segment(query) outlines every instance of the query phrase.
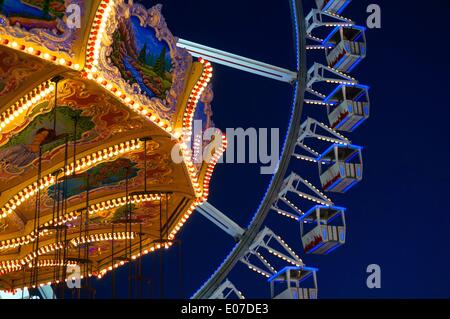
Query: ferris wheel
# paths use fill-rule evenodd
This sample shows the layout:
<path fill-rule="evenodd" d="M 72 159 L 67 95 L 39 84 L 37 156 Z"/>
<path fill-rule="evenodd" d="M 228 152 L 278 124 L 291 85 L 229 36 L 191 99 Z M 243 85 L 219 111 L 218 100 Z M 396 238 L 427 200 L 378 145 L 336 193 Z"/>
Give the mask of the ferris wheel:
<path fill-rule="evenodd" d="M 268 221 L 269 214 L 275 214 L 297 224 L 304 254 L 327 255 L 346 242 L 346 209 L 332 200 L 331 193 L 345 193 L 361 180 L 363 175 L 362 147 L 354 144 L 347 136 L 370 117 L 369 87 L 358 82 L 350 73 L 366 56 L 365 28 L 341 15 L 351 0 L 289 0 L 295 41 L 297 68 L 292 71 L 174 37 L 169 30 L 158 5 L 148 9 L 132 1 L 116 0 L 97 0 L 90 4 L 83 0 L 75 0 L 74 19 L 61 19 L 70 2 L 61 0 L 53 6 L 32 7 L 25 1 L 4 1 L 0 6 L 0 68 L 5 69 L 5 81 L 0 81 L 0 114 L 0 290 L 24 295 L 25 288 L 49 298 L 66 295 L 65 284 L 72 281 L 72 268 L 87 285 L 87 296 L 92 296 L 92 279 L 110 275 L 115 286 L 115 270 L 125 265 L 142 291 L 143 256 L 168 249 L 177 243 L 177 235 L 194 211 L 201 214 L 235 240 L 236 244 L 217 269 L 191 297 L 197 299 L 246 298 L 240 284 L 229 279 L 237 264 L 242 264 L 268 282 L 272 298 L 291 299 L 314 299 L 318 297 L 317 268 L 306 264 L 283 238 L 283 230 L 272 227 Z M 211 117 L 212 89 L 210 85 L 214 63 L 283 82 L 293 87 L 293 100 L 288 128 L 279 163 L 260 205 L 246 228 L 239 225 L 208 201 L 209 185 L 215 167 L 227 146 L 226 137 L 216 129 L 220 142 L 209 149 L 210 162 L 198 163 L 193 160 L 203 145 L 195 139 L 192 124 L 196 116 L 206 120 L 206 129 L 214 127 Z M 73 28 L 79 6 L 91 11 L 81 27 Z M 179 159 L 178 164 L 168 161 L 175 149 Z M 319 171 L 315 178 L 304 177 L 306 172 Z M 302 165 L 300 170 L 292 169 L 293 163 Z M 19 15 L 23 10 L 29 10 L 25 18 Z M 305 15 L 305 5 L 313 8 Z"/>
<path fill-rule="evenodd" d="M 238 263 L 243 263 L 251 270 L 269 279 L 271 298 L 288 299 L 314 299 L 318 297 L 317 268 L 306 266 L 293 249 L 283 240 L 281 231 L 273 230 L 266 223 L 268 214 L 276 213 L 299 224 L 301 242 L 305 253 L 310 254 L 327 255 L 346 242 L 345 208 L 338 206 L 322 192 L 345 193 L 362 179 L 363 170 L 362 147 L 355 145 L 342 134 L 352 132 L 368 118 L 370 113 L 369 87 L 361 84 L 349 74 L 366 56 L 365 28 L 341 15 L 350 2 L 345 0 L 316 0 L 315 5 L 305 17 L 304 12 L 304 1 L 293 0 L 290 4 L 297 52 L 297 71 L 293 72 L 180 40 L 179 45 L 211 61 L 292 84 L 294 88 L 294 98 L 290 123 L 278 169 L 274 175 L 263 199 L 247 228 L 243 229 L 215 207 L 207 202 L 197 208 L 200 213 L 209 219 L 237 241 L 236 245 L 213 274 L 191 298 L 227 299 L 231 296 L 243 299 L 245 295 L 227 277 Z M 318 166 L 320 187 L 315 186 L 296 172 L 289 170 L 291 161 L 297 160 L 313 163 Z M 308 115 L 308 108 L 305 104 L 322 107 L 329 123 Z M 324 62 L 308 61 L 308 51 L 325 51 Z M 277 271 L 268 260 L 268 255 L 283 261 L 287 266 Z M 298 199 L 304 203 L 299 208 Z"/>

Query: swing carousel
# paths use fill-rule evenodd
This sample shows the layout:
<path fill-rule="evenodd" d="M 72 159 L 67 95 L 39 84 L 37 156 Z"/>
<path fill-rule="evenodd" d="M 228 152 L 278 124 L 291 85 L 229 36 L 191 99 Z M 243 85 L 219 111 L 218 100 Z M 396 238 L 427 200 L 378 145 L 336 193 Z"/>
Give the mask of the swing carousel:
<path fill-rule="evenodd" d="M 191 142 L 193 119 L 202 119 L 204 130 L 213 128 L 211 105 L 212 91 L 209 83 L 212 76 L 211 63 L 195 59 L 186 50 L 176 46 L 176 40 L 166 25 L 159 4 L 148 10 L 141 5 L 119 0 L 75 0 L 65 1 L 23 0 L 19 1 L 3 0 L 0 4 L 0 290 L 11 291 L 22 288 L 35 289 L 47 285 L 64 288 L 72 266 L 84 280 L 93 277 L 102 278 L 105 274 L 131 262 L 138 263 L 138 272 L 142 270 L 141 256 L 172 246 L 175 236 L 197 206 L 207 199 L 209 182 L 216 162 L 225 148 L 225 140 L 218 129 L 216 143 L 210 150 L 211 160 L 198 163 L 192 158 L 196 145 Z"/>

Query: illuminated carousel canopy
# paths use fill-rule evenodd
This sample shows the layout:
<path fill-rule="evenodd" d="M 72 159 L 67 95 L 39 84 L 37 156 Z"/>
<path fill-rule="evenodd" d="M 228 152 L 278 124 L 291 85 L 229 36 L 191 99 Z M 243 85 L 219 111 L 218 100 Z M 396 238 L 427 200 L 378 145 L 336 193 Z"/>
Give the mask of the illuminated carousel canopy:
<path fill-rule="evenodd" d="M 226 145 L 222 139 L 209 149 L 210 161 L 198 163 L 194 160 L 203 145 L 193 137 L 192 124 L 195 118 L 204 120 L 203 130 L 213 127 L 211 112 L 212 91 L 209 84 L 213 69 L 207 60 L 195 61 L 187 51 L 176 46 L 176 40 L 167 27 L 159 5 L 149 9 L 131 1 L 115 0 L 52 0 L 2 0 L 0 4 L 0 289 L 6 290 L 64 281 L 66 265 L 80 265 L 84 275 L 101 277 L 107 272 L 155 250 L 171 246 L 176 235 L 196 206 L 205 201 L 208 195 L 209 181 L 215 165 Z"/>

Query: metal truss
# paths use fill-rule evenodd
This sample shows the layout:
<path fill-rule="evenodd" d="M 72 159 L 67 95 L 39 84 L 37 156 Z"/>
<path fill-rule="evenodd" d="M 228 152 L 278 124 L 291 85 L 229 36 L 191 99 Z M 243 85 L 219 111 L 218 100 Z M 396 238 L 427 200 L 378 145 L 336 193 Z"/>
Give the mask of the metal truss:
<path fill-rule="evenodd" d="M 299 216 L 305 213 L 294 204 L 285 197 L 290 193 L 298 195 L 301 198 L 312 202 L 318 204 L 326 206 L 332 206 L 333 202 L 324 194 L 317 188 L 311 184 L 311 183 L 294 172 L 292 172 L 285 180 L 280 191 L 279 195 L 278 200 L 283 202 L 292 208 Z M 277 202 L 273 205 L 276 207 Z"/>
<path fill-rule="evenodd" d="M 233 293 L 237 298 L 241 299 L 245 299 L 245 297 L 242 293 L 242 292 L 238 290 L 232 282 L 227 279 L 226 280 L 222 285 L 221 284 L 218 288 L 208 299 L 228 299 L 233 296 Z"/>
<path fill-rule="evenodd" d="M 265 227 L 262 231 L 259 232 L 254 241 L 249 247 L 247 251 L 240 260 L 243 263 L 250 269 L 268 278 L 278 272 L 276 270 L 262 254 L 262 250 L 267 252 L 295 266 L 304 266 L 303 262 L 300 258 L 286 243 L 281 237 L 277 235 L 269 228 Z M 283 250 L 283 252 L 273 246 L 274 242 L 278 244 Z M 262 264 L 261 266 L 256 265 L 255 260 Z"/>
<path fill-rule="evenodd" d="M 201 214 L 236 240 L 240 239 L 244 233 L 244 229 L 242 228 L 236 223 L 216 208 L 211 204 L 205 201 L 203 204 L 197 207 L 197 211 Z"/>
<path fill-rule="evenodd" d="M 322 93 L 317 91 L 313 88 L 315 84 L 321 83 L 336 84 L 338 85 L 343 84 L 351 86 L 359 84 L 357 80 L 351 76 L 340 71 L 325 65 L 319 63 L 315 63 L 308 71 L 307 76 L 306 91 L 311 94 L 318 97 L 323 100 L 327 96 Z"/>
<path fill-rule="evenodd" d="M 324 11 L 317 9 L 312 9 L 306 17 L 306 32 L 308 36 L 311 36 L 314 29 L 322 27 L 353 26 L 355 23 L 351 20 L 337 14 L 326 11 Z M 311 39 L 318 42 L 322 42 L 322 39 L 312 37 Z"/>
<path fill-rule="evenodd" d="M 321 155 L 319 152 L 306 144 L 309 140 L 313 139 L 324 142 L 335 144 L 348 145 L 352 142 L 347 138 L 333 129 L 321 122 L 309 117 L 302 124 L 300 128 L 300 133 L 296 143 L 297 149 L 292 155 L 298 159 L 313 162 L 317 162 L 317 158 Z M 300 153 L 300 148 L 303 153 Z"/>

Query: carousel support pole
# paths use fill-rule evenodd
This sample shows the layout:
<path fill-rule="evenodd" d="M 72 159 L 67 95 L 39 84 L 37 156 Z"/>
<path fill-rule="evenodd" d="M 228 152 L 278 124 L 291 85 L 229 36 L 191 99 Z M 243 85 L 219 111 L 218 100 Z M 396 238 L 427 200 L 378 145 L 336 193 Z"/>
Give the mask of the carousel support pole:
<path fill-rule="evenodd" d="M 164 255 L 162 247 L 163 245 L 162 223 L 162 219 L 163 215 L 162 208 L 163 205 L 162 200 L 163 195 L 161 192 L 160 201 L 160 235 L 159 242 L 161 246 L 159 250 L 160 260 L 160 298 L 163 299 L 164 297 Z"/>
<path fill-rule="evenodd" d="M 112 252 L 111 253 L 111 276 L 112 294 L 112 299 L 115 299 L 116 297 L 116 281 L 114 263 L 115 252 L 114 249 L 114 236 L 112 236 L 111 244 L 111 248 Z M 112 223 L 112 224 L 112 233 L 113 235 L 115 230 L 114 223 Z"/>
<path fill-rule="evenodd" d="M 36 239 L 33 246 L 33 252 L 35 253 L 35 257 L 33 260 L 33 267 L 31 273 L 31 287 L 33 288 L 37 286 L 38 276 L 38 266 L 37 268 L 39 256 L 38 252 L 39 246 L 39 231 L 38 226 L 39 228 L 40 210 L 40 187 L 39 182 L 41 178 L 42 170 L 42 147 L 40 144 L 39 149 L 38 172 L 37 180 L 38 184 L 36 196 L 35 208 L 34 225 L 34 229 L 37 230 Z"/>
<path fill-rule="evenodd" d="M 126 167 L 126 181 L 125 185 L 127 214 L 126 215 L 125 234 L 129 233 L 129 237 L 128 242 L 125 237 L 126 248 L 125 246 L 125 258 L 128 262 L 128 298 L 131 299 L 132 297 L 132 261 L 131 257 L 132 253 L 132 245 L 131 236 L 132 224 L 131 216 L 132 212 L 130 199 L 129 196 L 129 167 Z"/>
<path fill-rule="evenodd" d="M 89 238 L 89 198 L 90 184 L 89 179 L 90 175 L 88 170 L 86 173 L 86 207 L 85 228 L 85 238 Z M 88 240 L 85 246 L 84 259 L 83 257 L 84 267 L 85 285 L 88 292 L 88 294 L 90 294 L 89 273 L 89 252 L 90 244 Z"/>
<path fill-rule="evenodd" d="M 67 262 L 66 258 L 67 258 L 66 254 L 67 250 L 67 231 L 65 226 L 64 229 L 58 229 L 59 236 L 60 240 L 62 240 L 64 244 L 63 250 L 61 253 L 58 249 L 59 255 L 58 260 L 62 261 L 62 265 L 59 269 L 59 278 L 61 285 L 62 295 L 64 295 L 64 289 L 65 283 Z M 67 213 L 67 197 L 66 199 L 68 177 L 66 173 L 66 170 L 68 166 L 69 148 L 69 138 L 70 137 L 66 136 L 65 141 L 64 169 L 63 170 L 63 184 L 61 198 L 62 204 L 61 211 L 62 215 Z M 60 215 L 58 210 L 58 214 L 57 218 L 59 219 Z"/>
<path fill-rule="evenodd" d="M 182 241 L 180 240 L 178 240 L 178 261 L 179 281 L 179 298 L 183 298 L 184 296 L 184 287 L 183 268 L 183 258 L 182 245 Z"/>
<path fill-rule="evenodd" d="M 53 175 L 55 178 L 55 184 L 53 194 L 54 197 L 53 200 L 52 221 L 54 221 L 57 215 L 59 201 L 59 184 L 58 175 L 56 171 Z M 53 271 L 53 280 L 56 281 L 57 275 L 58 267 L 55 267 Z M 58 242 L 59 238 L 58 237 L 58 232 L 55 232 L 55 242 Z M 59 260 L 57 258 L 58 250 L 55 250 L 55 260 Z"/>
<path fill-rule="evenodd" d="M 83 212 L 81 212 L 80 217 L 79 235 L 80 240 L 81 240 L 83 232 L 83 225 L 84 223 Z M 78 261 L 81 260 L 81 243 L 80 243 L 77 248 L 78 252 L 78 257 L 77 259 Z M 77 298 L 80 299 L 81 295 L 81 290 L 80 288 L 76 288 L 77 294 Z"/>
<path fill-rule="evenodd" d="M 58 75 L 58 76 L 53 77 L 51 80 L 55 85 L 55 98 L 53 112 L 53 129 L 56 133 L 57 113 L 57 106 L 58 90 L 58 86 L 59 82 L 63 79 L 63 77 Z"/>
<path fill-rule="evenodd" d="M 140 299 L 143 299 L 143 281 L 142 283 L 143 277 L 143 271 L 142 266 L 143 268 L 142 260 L 143 256 L 142 255 L 142 223 L 140 223 L 139 228 L 139 250 L 138 275 L 139 293 Z"/>

